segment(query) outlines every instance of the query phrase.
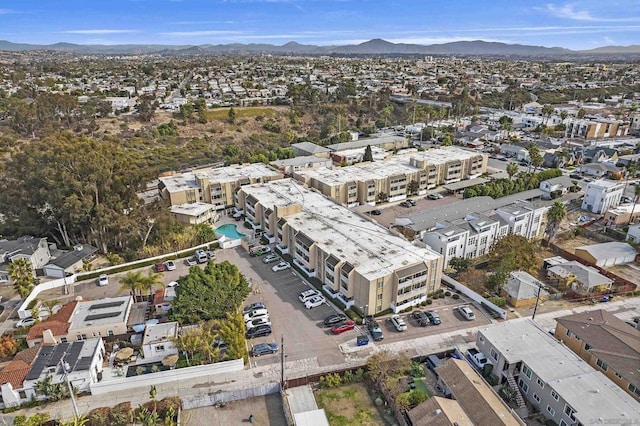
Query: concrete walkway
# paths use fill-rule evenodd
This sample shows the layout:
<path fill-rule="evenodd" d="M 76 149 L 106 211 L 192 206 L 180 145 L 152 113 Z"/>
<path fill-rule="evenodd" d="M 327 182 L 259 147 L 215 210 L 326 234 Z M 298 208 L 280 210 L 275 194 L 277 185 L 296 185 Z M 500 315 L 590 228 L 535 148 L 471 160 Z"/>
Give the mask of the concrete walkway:
<path fill-rule="evenodd" d="M 355 368 L 364 365 L 368 356 L 376 351 L 385 350 L 410 356 L 423 355 L 444 351 L 457 346 L 462 350 L 474 344 L 477 329 L 482 327 L 473 327 L 466 329 L 399 342 L 372 345 L 372 350 L 346 354 L 345 362 L 334 365 L 319 366 L 316 358 L 311 358 L 287 362 L 285 369 L 285 378 L 295 378 L 324 373 L 351 366 Z M 179 395 L 182 399 L 199 394 L 207 394 L 222 390 L 228 390 L 248 388 L 267 383 L 278 383 L 280 379 L 280 365 L 276 363 L 243 370 L 239 372 L 219 374 L 215 376 L 201 377 L 163 384 L 156 387 L 158 400 L 168 396 Z M 580 306 L 567 310 L 536 315 L 536 322 L 546 329 L 555 327 L 554 318 L 584 311 L 600 309 L 605 309 L 625 319 L 631 318 L 640 312 L 640 297 L 605 303 Z M 86 395 L 77 399 L 80 413 L 87 413 L 92 409 L 99 407 L 110 407 L 129 400 L 133 408 L 149 400 L 148 388 L 132 388 L 97 396 Z M 23 409 L 13 414 L 0 416 L 0 419 L 18 414 L 32 415 L 38 412 L 49 412 L 53 418 L 69 419 L 72 412 L 71 401 L 65 400 L 29 409 Z"/>

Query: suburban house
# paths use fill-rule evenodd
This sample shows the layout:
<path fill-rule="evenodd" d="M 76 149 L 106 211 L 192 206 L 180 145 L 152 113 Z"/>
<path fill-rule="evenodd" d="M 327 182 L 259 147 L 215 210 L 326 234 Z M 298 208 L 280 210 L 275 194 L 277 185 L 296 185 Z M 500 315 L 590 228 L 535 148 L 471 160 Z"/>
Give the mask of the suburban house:
<path fill-rule="evenodd" d="M 34 271 L 34 277 L 36 274 L 36 270 L 42 269 L 51 259 L 50 249 L 46 238 L 31 237 L 20 237 L 16 240 L 0 240 L 0 282 L 9 282 L 9 273 L 8 271 L 10 262 L 19 259 L 25 259 L 30 263 Z"/>
<path fill-rule="evenodd" d="M 505 155 L 507 157 L 514 158 L 518 161 L 522 161 L 529 162 L 530 160 L 530 156 L 528 150 L 523 147 L 515 145 L 506 144 L 502 144 L 499 149 L 501 154 Z"/>
<path fill-rule="evenodd" d="M 493 365 L 492 374 L 496 376 L 499 383 L 506 384 L 513 389 L 547 419 L 560 426 L 579 425 L 587 425 L 600 418 L 618 418 L 631 419 L 640 418 L 640 404 L 614 383 L 579 357 L 566 346 L 529 319 L 517 319 L 485 327 L 479 329 L 476 338 L 476 345 L 480 351 L 486 355 Z"/>
<path fill-rule="evenodd" d="M 0 371 L 0 377 L 7 382 L 3 381 L 0 387 L 3 407 L 13 407 L 29 401 L 33 398 L 44 399 L 43 395 L 37 395 L 36 388 L 38 382 L 50 378 L 52 384 L 64 383 L 66 370 L 70 384 L 79 392 L 89 392 L 91 384 L 99 382 L 102 378 L 103 360 L 105 353 L 104 345 L 101 338 L 93 338 L 88 340 L 35 347 L 28 349 L 19 361 L 28 366 L 28 372 L 24 374 L 25 368 L 14 370 L 15 377 L 2 377 L 5 370 Z M 32 359 L 33 352 L 37 353 Z"/>
<path fill-rule="evenodd" d="M 582 209 L 594 213 L 603 214 L 612 207 L 616 207 L 620 204 L 624 189 L 624 183 L 616 181 L 603 179 L 588 183 L 588 184 L 584 191 L 585 193 L 582 204 Z"/>
<path fill-rule="evenodd" d="M 557 283 L 561 284 L 582 295 L 587 295 L 602 292 L 610 289 L 613 281 L 605 276 L 601 275 L 596 269 L 582 264 L 576 261 L 571 261 L 557 265 L 547 268 L 547 277 Z"/>
<path fill-rule="evenodd" d="M 633 224 L 640 223 L 640 204 L 632 204 L 621 204 L 614 208 L 607 210 L 604 216 L 604 223 L 606 226 L 623 227 L 630 223 Z"/>
<path fill-rule="evenodd" d="M 470 426 L 474 424 L 470 417 L 468 416 L 456 400 L 437 396 L 433 396 L 428 399 L 408 412 L 408 415 L 412 426 L 452 426 L 456 425 L 463 426 L 469 425 Z"/>
<path fill-rule="evenodd" d="M 457 411 L 462 413 L 471 420 L 471 423 L 462 423 L 462 424 L 485 425 L 502 425 L 519 426 L 524 424 L 492 389 L 465 360 L 450 358 L 436 368 L 438 379 L 438 387 L 442 390 L 443 396 L 450 398 L 457 403 Z M 434 420 L 440 421 L 439 416 L 443 413 L 424 412 L 422 404 L 409 412 L 413 426 L 433 424 L 429 422 L 431 415 Z M 426 400 L 426 406 L 432 405 Z"/>
<path fill-rule="evenodd" d="M 594 310 L 556 318 L 555 337 L 594 368 L 603 372 L 607 377 L 635 399 L 640 402 L 640 376 L 637 371 L 640 364 L 640 331 L 631 327 L 623 321 L 607 311 L 603 310 Z"/>
<path fill-rule="evenodd" d="M 19 352 L 14 356 L 13 360 L 6 364 L 0 371 L 0 396 L 2 396 L 0 403 L 0 407 L 5 408 L 14 405 L 18 405 L 19 401 L 28 400 L 27 391 L 23 386 L 24 381 L 31 369 L 32 364 L 39 351 L 39 347 L 32 347 Z"/>
<path fill-rule="evenodd" d="M 555 178 L 550 179 L 540 182 L 539 189 L 543 192 L 542 199 L 554 199 L 559 197 L 567 193 L 574 185 L 571 179 L 567 176 L 560 176 Z"/>
<path fill-rule="evenodd" d="M 179 327 L 177 322 L 166 322 L 168 323 L 153 324 L 147 325 L 145 328 L 142 340 L 142 349 L 145 359 L 159 358 L 161 359 L 168 355 L 178 354 L 178 350 L 172 340 L 177 337 Z"/>
<path fill-rule="evenodd" d="M 548 300 L 549 294 L 544 288 L 544 284 L 540 281 L 525 271 L 511 271 L 508 281 L 501 290 L 502 296 L 506 298 L 507 303 L 514 307 L 531 306 L 535 304 L 538 297 L 542 301 Z"/>
<path fill-rule="evenodd" d="M 640 224 L 636 224 L 636 225 L 629 226 L 626 238 L 626 240 L 633 242 L 637 244 L 640 243 Z"/>
<path fill-rule="evenodd" d="M 637 255 L 637 251 L 630 244 L 623 242 L 608 242 L 598 244 L 576 247 L 575 250 L 575 255 L 588 262 L 602 268 L 621 264 L 630 263 L 634 261 Z"/>
<path fill-rule="evenodd" d="M 263 237 L 276 244 L 275 252 L 292 256 L 294 265 L 307 277 L 315 277 L 322 283 L 327 291 L 346 305 L 361 307 L 366 314 L 372 314 L 391 309 L 396 312 L 418 304 L 427 299 L 427 294 L 439 289 L 442 270 L 442 256 L 428 248 L 415 245 L 392 233 L 387 229 L 366 219 L 317 192 L 291 179 L 284 179 L 263 184 L 243 186 L 237 194 L 238 202 L 237 208 L 245 212 L 247 221 L 253 228 L 264 231 Z"/>
<path fill-rule="evenodd" d="M 59 256 L 52 260 L 44 266 L 44 274 L 50 277 L 61 278 L 82 271 L 83 269 L 84 262 L 90 260 L 99 249 L 88 244 L 76 245 L 73 250 L 67 252 Z"/>
<path fill-rule="evenodd" d="M 110 336 L 124 334 L 128 331 L 128 321 L 133 304 L 133 299 L 130 295 L 121 297 L 107 298 L 94 301 L 74 301 L 66 304 L 56 313 L 47 318 L 47 320 L 36 324 L 30 328 L 26 339 L 29 347 L 41 344 L 48 345 L 85 340 L 93 337 Z"/>
<path fill-rule="evenodd" d="M 611 163 L 591 163 L 580 166 L 580 171 L 585 175 L 592 176 L 598 178 L 603 178 L 607 177 L 620 179 L 622 176 L 622 170 Z"/>

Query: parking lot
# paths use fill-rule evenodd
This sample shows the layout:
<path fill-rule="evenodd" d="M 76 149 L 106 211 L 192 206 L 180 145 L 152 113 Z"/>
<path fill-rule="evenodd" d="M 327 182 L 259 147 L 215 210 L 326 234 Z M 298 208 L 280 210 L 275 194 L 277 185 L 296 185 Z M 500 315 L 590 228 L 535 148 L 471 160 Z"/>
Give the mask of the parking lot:
<path fill-rule="evenodd" d="M 416 206 L 410 207 L 402 207 L 399 203 L 389 204 L 382 204 L 375 207 L 381 211 L 381 215 L 374 215 L 364 214 L 382 226 L 387 227 L 395 224 L 395 219 L 398 217 L 404 217 L 426 210 L 432 210 L 440 208 L 461 200 L 460 196 L 449 195 L 445 192 L 440 192 L 444 197 L 438 200 L 431 200 L 426 198 L 426 195 L 411 197 L 416 202 Z"/>

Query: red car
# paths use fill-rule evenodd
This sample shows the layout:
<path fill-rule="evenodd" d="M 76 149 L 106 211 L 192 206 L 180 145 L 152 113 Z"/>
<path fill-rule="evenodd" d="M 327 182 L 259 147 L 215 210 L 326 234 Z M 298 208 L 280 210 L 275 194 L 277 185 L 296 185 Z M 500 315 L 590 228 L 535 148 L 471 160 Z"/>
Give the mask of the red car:
<path fill-rule="evenodd" d="M 154 269 L 156 273 L 166 272 L 166 267 L 164 263 L 160 262 L 154 265 Z"/>
<path fill-rule="evenodd" d="M 355 325 L 354 321 L 349 320 L 341 324 L 335 326 L 331 328 L 332 333 L 335 334 L 340 334 L 347 331 L 354 329 Z"/>

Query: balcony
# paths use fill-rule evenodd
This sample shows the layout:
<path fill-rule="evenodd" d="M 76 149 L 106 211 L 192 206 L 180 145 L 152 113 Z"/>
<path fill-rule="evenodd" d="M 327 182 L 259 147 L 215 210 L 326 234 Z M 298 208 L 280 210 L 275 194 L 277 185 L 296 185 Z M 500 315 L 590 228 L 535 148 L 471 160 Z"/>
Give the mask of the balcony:
<path fill-rule="evenodd" d="M 423 293 L 423 294 L 412 296 L 411 298 L 400 301 L 392 302 L 390 306 L 394 313 L 399 313 L 404 310 L 410 307 L 419 305 L 421 303 L 427 300 L 427 295 Z"/>
<path fill-rule="evenodd" d="M 345 295 L 341 293 L 339 293 L 337 297 L 346 307 L 347 309 L 352 307 L 355 303 L 354 299 Z"/>
<path fill-rule="evenodd" d="M 293 263 L 301 270 L 303 274 L 310 278 L 312 277 L 316 277 L 316 275 L 315 270 L 312 270 L 308 269 L 306 265 L 296 258 L 293 258 Z"/>
<path fill-rule="evenodd" d="M 275 249 L 278 253 L 282 255 L 290 253 L 288 247 L 285 246 L 279 243 L 280 244 L 276 244 Z"/>

